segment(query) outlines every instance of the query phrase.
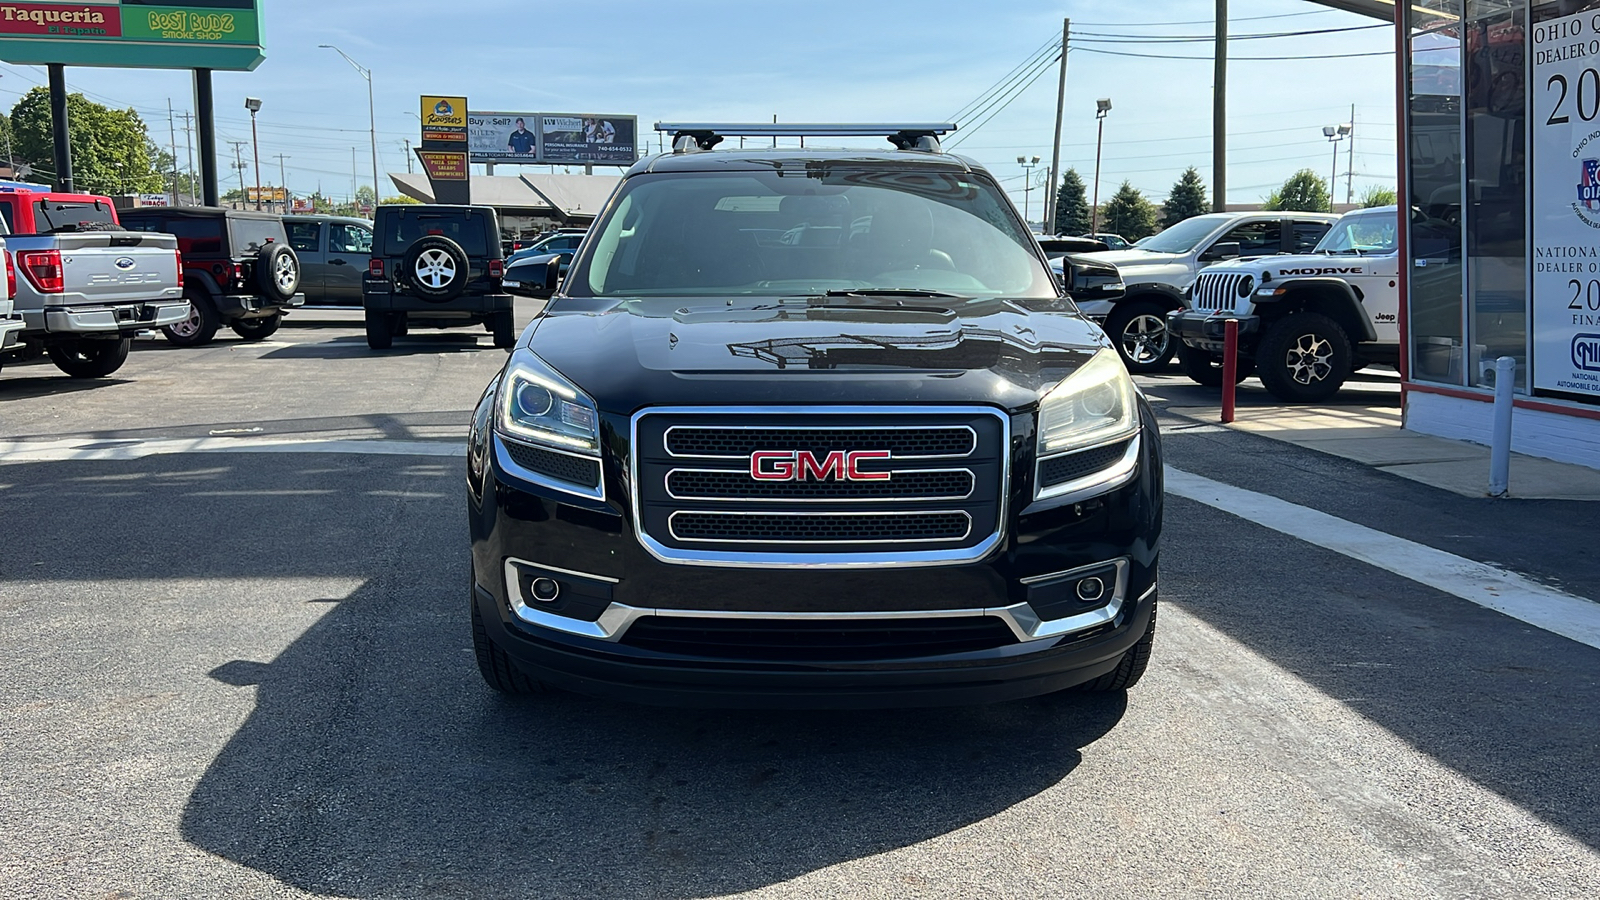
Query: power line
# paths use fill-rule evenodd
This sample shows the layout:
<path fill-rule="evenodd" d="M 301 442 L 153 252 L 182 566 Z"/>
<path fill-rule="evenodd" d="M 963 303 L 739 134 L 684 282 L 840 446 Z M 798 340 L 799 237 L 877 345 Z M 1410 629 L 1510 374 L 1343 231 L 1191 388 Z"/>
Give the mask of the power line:
<path fill-rule="evenodd" d="M 1316 59 L 1336 59 L 1381 56 L 1393 56 L 1394 50 L 1332 54 L 1280 56 L 1228 56 L 1229 62 L 1246 61 L 1290 61 Z M 1114 51 L 1083 47 L 1073 49 L 1077 51 L 1105 55 L 1154 59 L 1191 60 L 1212 62 L 1215 56 L 1185 56 Z"/>
<path fill-rule="evenodd" d="M 970 102 L 951 117 L 951 121 L 958 122 L 965 118 L 976 118 L 983 113 L 978 110 L 1008 89 L 1015 79 L 1023 76 L 1044 57 L 1059 48 L 1059 42 L 1053 37 L 1050 41 L 1029 55 L 1027 59 L 1009 72 L 976 99 Z"/>
<path fill-rule="evenodd" d="M 1136 23 L 1118 22 L 1114 23 L 1094 22 L 1079 23 L 1085 27 L 1167 27 L 1179 25 L 1199 25 L 1214 24 L 1214 19 L 1171 22 L 1150 22 Z M 1336 10 L 1322 9 L 1290 13 L 1237 17 L 1229 17 L 1228 22 L 1239 22 L 1277 19 L 1326 14 Z"/>
<path fill-rule="evenodd" d="M 967 137 L 979 130 L 1020 96 L 1041 77 L 1052 68 L 1055 63 L 1061 60 L 1061 53 L 1056 53 L 1053 58 L 1046 57 L 1047 61 L 1041 64 L 1028 80 L 1017 88 L 997 106 L 992 107 L 993 111 L 980 121 L 962 131 L 949 145 L 951 149 L 960 144 Z"/>
<path fill-rule="evenodd" d="M 1215 35 L 1144 35 L 1103 32 L 1079 32 L 1073 35 L 1074 44 L 1083 38 L 1092 43 L 1144 42 L 1149 43 L 1211 42 L 1215 41 Z M 1295 31 L 1230 35 L 1226 38 L 1230 41 L 1274 39 L 1362 31 L 1393 27 L 1386 23 L 1381 24 Z"/>

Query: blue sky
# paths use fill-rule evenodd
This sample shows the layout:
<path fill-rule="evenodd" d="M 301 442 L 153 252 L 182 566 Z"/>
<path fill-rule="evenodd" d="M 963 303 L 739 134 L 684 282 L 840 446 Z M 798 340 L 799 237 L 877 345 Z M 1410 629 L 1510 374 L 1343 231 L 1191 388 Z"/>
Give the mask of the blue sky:
<path fill-rule="evenodd" d="M 1063 159 L 1089 178 L 1094 166 L 1094 100 L 1112 97 L 1102 172 L 1102 199 L 1125 178 L 1158 200 L 1187 165 L 1197 165 L 1210 181 L 1210 45 L 1200 43 L 1088 43 L 1088 35 L 1193 36 L 1209 34 L 1213 0 L 1171 0 L 972 3 L 949 0 L 822 0 L 777 4 L 706 0 L 590 0 L 580 3 L 385 0 L 270 0 L 266 13 L 267 59 L 255 73 L 217 73 L 219 141 L 250 139 L 246 94 L 265 100 L 260 116 L 263 181 L 277 182 L 277 154 L 285 154 L 291 190 L 349 194 L 352 146 L 362 173 L 370 172 L 365 84 L 337 54 L 316 46 L 334 43 L 374 70 L 381 167 L 404 172 L 403 138 L 415 138 L 417 98 L 422 93 L 466 94 L 477 109 L 636 114 L 645 129 L 659 119 L 831 121 L 942 121 L 977 98 L 1059 33 L 1064 15 L 1084 37 L 1078 49 L 1206 57 L 1202 60 L 1152 59 L 1074 51 L 1069 63 Z M 1321 126 L 1345 121 L 1356 104 L 1355 189 L 1394 182 L 1394 68 L 1392 55 L 1306 60 L 1305 55 L 1388 52 L 1394 44 L 1391 26 L 1338 33 L 1235 42 L 1234 56 L 1289 56 L 1287 61 L 1235 61 L 1230 70 L 1230 201 L 1254 202 L 1299 167 L 1328 172 L 1332 156 Z M 1050 157 L 1057 75 L 1051 70 L 955 148 L 989 166 L 1023 200 L 1019 155 Z M 168 142 L 167 99 L 181 113 L 194 107 L 187 72 L 68 69 L 69 89 L 143 114 L 157 142 Z M 1234 35 L 1356 27 L 1377 23 L 1301 0 L 1232 0 Z M 46 76 L 41 68 L 0 64 L 0 104 L 7 106 Z"/>

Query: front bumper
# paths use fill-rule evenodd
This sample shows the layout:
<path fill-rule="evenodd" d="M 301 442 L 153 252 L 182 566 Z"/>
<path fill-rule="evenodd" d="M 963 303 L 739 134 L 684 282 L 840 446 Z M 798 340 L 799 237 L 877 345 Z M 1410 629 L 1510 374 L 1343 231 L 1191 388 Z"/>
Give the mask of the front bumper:
<path fill-rule="evenodd" d="M 731 707 L 868 707 L 945 705 L 1002 701 L 1061 690 L 1103 676 L 1146 632 L 1155 606 L 1161 502 L 1159 443 L 1146 440 L 1135 477 L 1098 496 L 1040 511 L 1008 512 L 1003 541 L 975 563 L 838 569 L 688 565 L 660 561 L 639 541 L 621 477 L 607 477 L 606 500 L 579 498 L 520 478 L 503 464 L 497 438 L 487 437 L 480 482 L 468 492 L 473 544 L 473 601 L 491 638 L 533 678 L 580 692 L 647 703 Z M 879 656 L 826 661 L 720 650 L 702 654 L 670 652 L 629 639 L 639 623 L 669 623 L 689 629 L 697 622 L 855 626 L 869 620 L 914 628 L 950 619 L 994 623 L 1002 638 L 996 645 L 930 655 L 888 651 Z M 1116 573 L 1104 602 L 1085 604 L 1063 596 L 1075 577 L 1096 570 Z M 530 595 L 533 577 L 549 578 L 561 587 L 558 601 L 541 604 Z"/>
<path fill-rule="evenodd" d="M 1261 323 L 1260 316 L 1238 316 L 1227 312 L 1215 313 L 1190 309 L 1184 309 L 1169 313 L 1167 319 L 1169 331 L 1188 344 L 1210 350 L 1220 350 L 1225 338 L 1226 324 L 1229 319 L 1237 319 L 1239 336 L 1242 340 L 1259 332 Z"/>

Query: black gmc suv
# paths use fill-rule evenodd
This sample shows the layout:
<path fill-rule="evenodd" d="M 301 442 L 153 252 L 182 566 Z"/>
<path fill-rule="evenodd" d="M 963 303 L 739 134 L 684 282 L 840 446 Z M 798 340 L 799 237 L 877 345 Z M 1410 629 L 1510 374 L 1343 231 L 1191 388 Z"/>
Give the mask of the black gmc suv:
<path fill-rule="evenodd" d="M 362 291 L 368 347 L 375 350 L 390 349 L 394 336 L 406 334 L 411 326 L 436 327 L 483 326 L 492 333 L 494 346 L 509 349 L 516 343 L 512 296 L 501 287 L 504 266 L 497 213 L 493 207 L 448 205 L 394 205 L 377 207 L 374 224 L 374 241 Z"/>
<path fill-rule="evenodd" d="M 560 688 L 655 703 L 722 706 L 902 706 L 998 701 L 1072 688 L 1125 690 L 1146 671 L 1154 633 L 1164 485 L 1157 422 L 1103 332 L 1076 312 L 1001 186 L 973 162 L 938 151 L 931 135 L 896 133 L 897 151 L 713 150 L 715 135 L 679 135 L 675 151 L 635 164 L 599 218 L 564 281 L 483 396 L 470 429 L 467 467 L 472 577 L 470 615 L 479 668 L 488 685 L 508 693 Z"/>
<path fill-rule="evenodd" d="M 277 331 L 288 312 L 305 304 L 305 295 L 300 292 L 301 268 L 299 259 L 289 242 L 282 218 L 275 214 L 207 207 L 150 207 L 121 211 L 120 220 L 128 230 L 175 234 L 183 266 L 184 296 L 190 303 L 189 316 L 183 321 L 162 327 L 167 340 L 183 347 L 208 344 L 224 324 L 247 341 L 265 340 Z"/>

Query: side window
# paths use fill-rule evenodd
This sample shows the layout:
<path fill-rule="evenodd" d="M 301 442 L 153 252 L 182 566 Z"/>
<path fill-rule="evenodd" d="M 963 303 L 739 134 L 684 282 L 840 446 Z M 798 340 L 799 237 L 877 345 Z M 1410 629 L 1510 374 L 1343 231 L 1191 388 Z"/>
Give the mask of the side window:
<path fill-rule="evenodd" d="M 1293 223 L 1293 253 L 1307 253 L 1313 250 L 1330 228 L 1332 223 L 1298 221 Z"/>
<path fill-rule="evenodd" d="M 0 201 L 0 217 L 3 217 L 5 225 L 5 233 L 10 234 L 15 233 L 14 208 L 13 201 L 10 197 Z"/>
<path fill-rule="evenodd" d="M 1237 242 L 1240 246 L 1241 257 L 1250 257 L 1277 254 L 1281 251 L 1281 222 L 1274 220 L 1247 223 L 1236 227 L 1219 239 L 1218 243 Z"/>
<path fill-rule="evenodd" d="M 164 229 L 160 221 L 148 218 L 134 218 L 124 221 L 124 227 L 131 231 L 151 233 L 162 233 Z M 8 222 L 10 217 L 9 206 L 5 212 Z"/>
<path fill-rule="evenodd" d="M 194 218 L 173 218 L 165 221 L 162 230 L 177 236 L 180 253 L 186 257 L 193 255 L 221 255 L 226 252 L 224 248 L 221 223 L 220 219 Z"/>
<path fill-rule="evenodd" d="M 551 249 L 555 251 L 575 251 L 581 242 L 582 237 L 577 235 L 560 239 Z"/>
<path fill-rule="evenodd" d="M 310 252 L 314 253 L 319 250 L 320 233 L 322 227 L 320 223 L 310 222 L 285 222 L 290 245 L 295 251 L 303 253 Z"/>
<path fill-rule="evenodd" d="M 372 247 L 372 231 L 361 226 L 340 224 L 330 225 L 329 246 L 329 253 L 370 254 Z"/>

